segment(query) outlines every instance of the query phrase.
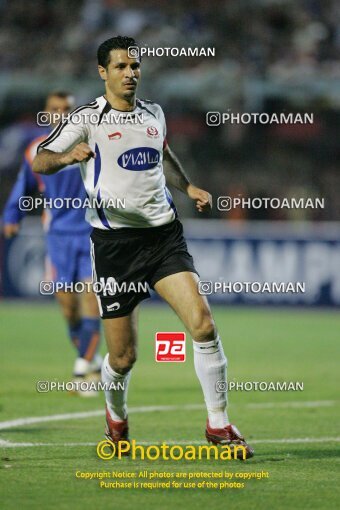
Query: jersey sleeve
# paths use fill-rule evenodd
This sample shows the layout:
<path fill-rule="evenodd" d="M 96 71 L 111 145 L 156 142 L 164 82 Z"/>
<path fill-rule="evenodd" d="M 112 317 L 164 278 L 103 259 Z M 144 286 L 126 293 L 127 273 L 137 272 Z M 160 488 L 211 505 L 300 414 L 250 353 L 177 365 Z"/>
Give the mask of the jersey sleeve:
<path fill-rule="evenodd" d="M 79 113 L 75 112 L 70 114 L 69 118 L 58 125 L 46 139 L 46 140 L 39 145 L 37 152 L 39 153 L 43 148 L 57 153 L 66 152 L 70 150 L 79 143 L 87 141 L 88 137 L 88 128 L 86 122 L 86 116 L 83 112 Z"/>
<path fill-rule="evenodd" d="M 4 208 L 3 215 L 3 224 L 16 224 L 20 222 L 26 214 L 25 211 L 20 209 L 21 197 L 30 196 L 34 194 L 39 188 L 38 182 L 33 173 L 30 165 L 28 161 L 25 157 L 16 181 Z"/>

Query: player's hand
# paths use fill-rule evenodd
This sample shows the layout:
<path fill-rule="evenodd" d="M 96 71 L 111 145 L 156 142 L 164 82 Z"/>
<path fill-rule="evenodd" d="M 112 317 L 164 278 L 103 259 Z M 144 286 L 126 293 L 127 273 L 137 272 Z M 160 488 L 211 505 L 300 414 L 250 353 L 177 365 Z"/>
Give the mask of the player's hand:
<path fill-rule="evenodd" d="M 88 161 L 91 157 L 95 158 L 97 156 L 96 155 L 91 148 L 87 144 L 82 142 L 73 148 L 70 152 L 66 153 L 63 159 L 63 163 L 67 165 L 69 165 L 82 162 L 84 161 Z"/>
<path fill-rule="evenodd" d="M 210 211 L 212 208 L 212 198 L 211 194 L 191 184 L 190 183 L 187 189 L 187 193 L 190 198 L 194 200 L 196 200 L 196 207 L 200 213 L 201 212 Z"/>
<path fill-rule="evenodd" d="M 17 235 L 19 231 L 20 225 L 18 224 L 5 224 L 3 228 L 4 237 L 7 239 L 9 239 Z"/>

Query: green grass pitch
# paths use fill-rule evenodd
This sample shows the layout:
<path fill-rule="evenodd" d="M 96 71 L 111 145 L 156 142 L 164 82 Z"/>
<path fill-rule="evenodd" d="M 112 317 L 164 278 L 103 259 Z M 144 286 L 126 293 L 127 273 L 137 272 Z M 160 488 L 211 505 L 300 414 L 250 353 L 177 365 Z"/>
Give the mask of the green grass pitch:
<path fill-rule="evenodd" d="M 1 509 L 71 509 L 116 508 L 131 509 L 141 507 L 146 510 L 179 508 L 196 509 L 331 509 L 339 508 L 339 392 L 340 316 L 334 312 L 293 310 L 239 309 L 216 307 L 214 313 L 228 359 L 228 378 L 237 381 L 303 381 L 303 392 L 229 392 L 229 415 L 255 449 L 256 457 L 246 462 L 213 460 L 191 461 L 145 461 L 128 459 L 104 461 L 97 457 L 94 444 L 103 439 L 104 414 L 78 419 L 67 419 L 13 425 L 0 429 L 1 461 Z M 38 380 L 69 381 L 73 361 L 73 352 L 66 335 L 66 329 L 55 304 L 30 304 L 13 302 L 0 304 L 1 354 L 1 397 L 0 422 L 24 418 L 93 411 L 102 412 L 104 402 L 103 395 L 90 399 L 83 399 L 64 392 L 37 393 L 35 386 Z M 171 310 L 165 307 L 153 305 L 141 307 L 140 324 L 139 359 L 134 369 L 129 392 L 129 407 L 136 408 L 143 406 L 178 406 L 177 410 L 137 410 L 130 414 L 130 437 L 139 442 L 160 443 L 164 440 L 186 443 L 201 441 L 205 445 L 204 430 L 206 416 L 203 408 L 184 409 L 187 404 L 202 404 L 202 394 L 194 372 L 190 340 L 186 362 L 158 364 L 154 360 L 154 336 L 156 331 L 183 331 L 182 326 Z M 129 471 L 153 470 L 173 472 L 214 471 L 242 472 L 269 471 L 269 479 L 246 481 L 244 489 L 101 489 L 98 480 L 76 479 L 76 470 L 92 472 L 120 470 Z M 25 446 L 21 444 L 41 443 L 47 445 Z"/>

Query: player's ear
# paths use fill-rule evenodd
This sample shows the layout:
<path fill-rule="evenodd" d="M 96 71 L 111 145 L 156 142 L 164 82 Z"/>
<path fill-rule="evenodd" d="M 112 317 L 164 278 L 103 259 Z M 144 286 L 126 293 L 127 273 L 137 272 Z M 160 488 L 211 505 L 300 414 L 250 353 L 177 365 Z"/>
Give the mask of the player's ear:
<path fill-rule="evenodd" d="M 103 81 L 107 80 L 107 73 L 106 69 L 103 66 L 99 65 L 98 66 L 98 71 L 100 76 Z"/>

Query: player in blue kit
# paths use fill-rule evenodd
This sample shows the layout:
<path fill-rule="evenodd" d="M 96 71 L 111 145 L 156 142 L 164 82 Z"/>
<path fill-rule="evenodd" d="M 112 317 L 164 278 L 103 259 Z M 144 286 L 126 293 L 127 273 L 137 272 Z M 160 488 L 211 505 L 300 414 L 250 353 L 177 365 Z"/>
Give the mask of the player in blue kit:
<path fill-rule="evenodd" d="M 193 338 L 195 370 L 202 388 L 208 416 L 205 432 L 208 441 L 216 444 L 243 445 L 247 458 L 253 456 L 253 450 L 228 418 L 226 393 L 218 391 L 221 384 L 226 387 L 226 360 L 221 339 L 212 316 L 207 299 L 198 292 L 198 275 L 183 236 L 183 229 L 167 185 L 173 185 L 194 201 L 199 212 L 211 210 L 212 196 L 190 182 L 177 158 L 169 146 L 166 137 L 166 124 L 163 111 L 158 104 L 137 98 L 136 91 L 141 72 L 141 62 L 136 54 L 131 55 L 129 49 L 137 47 L 134 39 L 118 36 L 103 42 L 98 49 L 98 72 L 105 85 L 105 94 L 75 110 L 65 122 L 61 122 L 46 140 L 40 144 L 32 169 L 44 175 L 53 174 L 71 164 L 79 163 L 87 194 L 92 199 L 120 199 L 125 201 L 125 208 L 112 207 L 108 204 L 87 210 L 86 218 L 92 226 L 91 241 L 94 279 L 98 281 L 113 279 L 120 284 L 120 289 L 113 295 L 98 292 L 98 300 L 109 352 L 103 361 L 102 380 L 107 384 L 121 382 L 121 389 L 106 390 L 106 438 L 115 443 L 128 438 L 127 390 L 132 368 L 137 356 L 137 342 L 138 304 L 149 296 L 148 290 L 124 290 L 123 283 L 129 289 L 131 284 L 148 284 L 173 308 Z"/>
<path fill-rule="evenodd" d="M 67 284 L 92 280 L 89 237 L 91 228 L 85 220 L 85 209 L 64 206 L 60 208 L 52 207 L 44 210 L 43 221 L 47 245 L 47 271 L 46 280 Z M 86 194 L 79 170 L 79 166 L 73 165 L 50 178 L 33 173 L 32 164 L 38 145 L 46 139 L 51 130 L 50 129 L 41 136 L 33 140 L 26 149 L 23 162 L 15 184 L 5 207 L 3 217 L 5 237 L 10 238 L 18 233 L 21 221 L 26 213 L 20 207 L 20 198 L 33 195 L 38 191 L 42 193 L 46 199 L 75 198 L 82 202 L 86 199 Z M 96 298 L 92 291 L 79 294 L 65 290 L 59 290 L 55 295 L 61 307 L 63 315 L 68 325 L 69 336 L 78 353 L 74 364 L 73 373 L 75 381 L 95 380 L 100 372 L 102 359 L 98 352 L 100 337 L 99 313 Z M 45 111 L 51 114 L 67 114 L 72 106 L 73 99 L 69 94 L 62 92 L 52 92 L 46 99 Z M 96 392 L 79 390 L 78 393 L 83 396 L 92 396 Z"/>

